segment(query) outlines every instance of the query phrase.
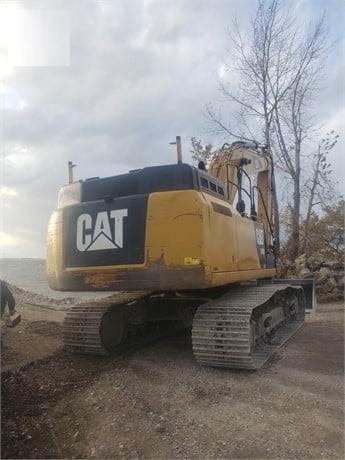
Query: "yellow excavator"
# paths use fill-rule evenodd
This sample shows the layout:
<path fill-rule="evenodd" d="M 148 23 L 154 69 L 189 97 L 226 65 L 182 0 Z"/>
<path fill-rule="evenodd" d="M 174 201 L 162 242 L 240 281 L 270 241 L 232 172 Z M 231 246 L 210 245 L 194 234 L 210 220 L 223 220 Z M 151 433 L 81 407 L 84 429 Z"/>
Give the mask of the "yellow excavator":
<path fill-rule="evenodd" d="M 73 181 L 60 189 L 57 208 L 50 218 L 47 239 L 47 280 L 52 289 L 64 291 L 111 291 L 112 295 L 101 300 L 74 306 L 67 312 L 63 329 L 65 343 L 70 352 L 100 355 L 109 355 L 143 338 L 152 338 L 167 326 L 182 327 L 192 326 L 193 353 L 198 363 L 214 367 L 257 369 L 303 324 L 306 304 L 304 293 L 312 289 L 312 280 L 308 283 L 296 280 L 291 284 L 276 279 L 276 260 L 274 210 L 275 199 L 272 159 L 266 148 L 243 141 L 225 145 L 215 153 L 207 171 L 203 161 L 196 167 L 183 163 L 178 137 L 178 163 L 134 170 L 122 175 Z"/>

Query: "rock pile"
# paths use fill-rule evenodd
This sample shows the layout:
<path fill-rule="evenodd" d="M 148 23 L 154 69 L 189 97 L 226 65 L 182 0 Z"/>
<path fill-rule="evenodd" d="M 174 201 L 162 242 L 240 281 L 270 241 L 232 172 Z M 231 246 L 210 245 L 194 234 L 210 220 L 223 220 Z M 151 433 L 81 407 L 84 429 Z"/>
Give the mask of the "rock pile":
<path fill-rule="evenodd" d="M 28 291 L 21 288 L 8 282 L 7 283 L 15 298 L 17 305 L 24 304 L 34 305 L 43 308 L 47 309 L 62 310 L 66 310 L 70 309 L 73 305 L 77 305 L 81 304 L 86 301 L 96 301 L 102 298 L 112 297 L 113 293 L 108 292 L 100 293 L 91 292 L 88 297 L 81 297 L 80 294 L 85 294 L 76 292 L 74 297 L 65 297 L 61 299 L 55 299 L 48 297 L 42 295 L 37 293 Z"/>
<path fill-rule="evenodd" d="M 343 262 L 332 260 L 326 260 L 321 254 L 317 253 L 307 257 L 305 253 L 298 257 L 294 262 L 290 261 L 283 261 L 281 268 L 281 278 L 299 278 L 304 279 L 314 277 L 316 286 L 316 292 L 319 301 L 330 301 L 342 299 L 344 298 L 344 266 Z"/>
<path fill-rule="evenodd" d="M 67 297 L 63 299 L 59 300 L 48 298 L 39 294 L 27 291 L 16 286 L 12 284 L 8 283 L 8 285 L 15 298 L 17 305 L 24 304 L 29 304 L 52 309 L 60 310 L 64 310 L 68 309 L 72 305 L 76 303 L 76 299 Z"/>

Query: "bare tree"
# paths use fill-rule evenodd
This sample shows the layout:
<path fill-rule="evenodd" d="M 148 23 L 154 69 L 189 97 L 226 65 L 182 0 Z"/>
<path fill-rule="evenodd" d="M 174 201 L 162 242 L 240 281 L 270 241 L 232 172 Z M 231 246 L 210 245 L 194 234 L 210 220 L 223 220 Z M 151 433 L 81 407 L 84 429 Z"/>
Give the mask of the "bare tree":
<path fill-rule="evenodd" d="M 190 151 L 192 153 L 192 157 L 194 161 L 198 162 L 202 161 L 206 165 L 211 158 L 212 158 L 213 152 L 212 150 L 213 148 L 212 144 L 209 143 L 205 145 L 202 144 L 201 140 L 198 140 L 194 137 L 192 137 L 191 140 L 192 147 Z"/>
<path fill-rule="evenodd" d="M 223 132 L 230 136 L 250 138 L 265 144 L 274 155 L 275 163 L 293 183 L 293 198 L 291 220 L 290 256 L 293 260 L 299 254 L 299 230 L 301 199 L 301 156 L 303 142 L 312 125 L 309 114 L 307 110 L 312 101 L 313 95 L 318 89 L 318 84 L 327 47 L 325 21 L 323 16 L 314 27 L 310 27 L 306 34 L 301 34 L 297 18 L 285 3 L 280 0 L 259 0 L 257 12 L 251 23 L 247 36 L 242 34 L 236 22 L 230 35 L 231 49 L 230 55 L 231 63 L 228 67 L 228 72 L 235 72 L 239 77 L 237 84 L 225 78 L 220 82 L 222 93 L 235 109 L 228 120 L 224 119 L 222 111 L 211 106 L 206 107 L 208 116 L 218 132 Z M 255 129 L 255 125 L 260 126 L 260 133 Z"/>
<path fill-rule="evenodd" d="M 308 238 L 309 254 L 318 253 L 322 254 L 329 259 L 338 262 L 342 267 L 344 263 L 345 248 L 344 229 L 344 218 L 345 202 L 343 198 L 333 201 L 333 203 L 326 205 L 321 216 L 312 211 L 311 214 L 309 224 L 309 236 Z M 306 224 L 303 221 L 302 227 Z"/>
<path fill-rule="evenodd" d="M 312 174 L 308 179 L 304 187 L 306 189 L 307 209 L 303 225 L 303 236 L 301 244 L 301 252 L 308 253 L 309 239 L 310 222 L 313 209 L 315 206 L 320 205 L 324 208 L 330 203 L 334 203 L 334 198 L 336 194 L 334 186 L 331 177 L 332 172 L 331 165 L 328 161 L 328 155 L 338 141 L 339 135 L 335 134 L 332 130 L 331 133 L 327 133 L 325 138 L 320 141 L 316 152 L 310 159 L 310 165 L 312 170 Z"/>

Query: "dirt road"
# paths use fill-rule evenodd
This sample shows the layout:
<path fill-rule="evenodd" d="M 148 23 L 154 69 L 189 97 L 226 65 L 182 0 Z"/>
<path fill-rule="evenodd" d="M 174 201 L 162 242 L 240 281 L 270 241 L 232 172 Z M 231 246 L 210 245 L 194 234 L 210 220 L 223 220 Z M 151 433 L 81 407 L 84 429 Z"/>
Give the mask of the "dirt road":
<path fill-rule="evenodd" d="M 194 362 L 189 332 L 180 333 L 158 341 L 142 349 L 112 359 L 72 356 L 63 349 L 61 327 L 64 312 L 21 303 L 23 322 L 4 336 L 6 347 L 2 352 L 2 433 L 1 458 L 158 458 L 162 459 L 185 458 L 273 458 L 298 458 L 321 459 L 344 458 L 344 343 L 343 339 L 344 309 L 343 304 L 321 305 L 317 312 L 307 316 L 306 323 L 290 341 L 259 372 L 231 371 L 201 367 Z"/>

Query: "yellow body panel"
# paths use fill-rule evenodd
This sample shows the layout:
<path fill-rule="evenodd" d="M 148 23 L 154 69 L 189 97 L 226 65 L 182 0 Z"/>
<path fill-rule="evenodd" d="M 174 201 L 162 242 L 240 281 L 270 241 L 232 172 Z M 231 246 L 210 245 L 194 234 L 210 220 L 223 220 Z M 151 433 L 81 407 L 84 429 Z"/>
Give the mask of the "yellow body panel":
<path fill-rule="evenodd" d="M 166 265 L 171 267 L 185 265 L 185 258 L 204 260 L 206 256 L 205 253 L 205 246 L 204 223 L 208 218 L 206 204 L 205 202 L 200 201 L 200 194 L 196 191 L 191 190 L 189 191 L 181 191 L 152 193 L 149 198 L 146 225 L 146 263 L 150 265 L 160 260 Z"/>
<path fill-rule="evenodd" d="M 254 222 L 247 218 L 241 217 L 230 204 L 212 195 L 195 191 L 179 191 L 173 192 L 154 193 L 150 196 L 147 221 L 146 244 L 149 264 L 158 260 L 163 257 L 166 265 L 173 266 L 186 265 L 183 259 L 201 260 L 208 273 L 213 273 L 243 270 L 256 270 L 260 268 L 256 247 Z"/>
<path fill-rule="evenodd" d="M 237 233 L 238 235 L 237 242 L 239 257 L 239 264 L 238 268 L 240 271 L 249 270 L 254 270 L 260 268 L 260 266 L 256 246 L 255 231 L 254 222 L 247 218 L 237 215 L 236 224 L 237 222 Z"/>
<path fill-rule="evenodd" d="M 158 290 L 202 289 L 248 280 L 275 276 L 275 268 L 265 269 L 260 267 L 255 234 L 254 221 L 240 216 L 230 203 L 215 196 L 195 190 L 179 190 L 174 191 L 150 193 L 148 200 L 145 236 L 145 259 L 143 264 L 80 267 L 74 268 L 64 266 L 63 253 L 63 241 L 72 235 L 63 235 L 63 209 L 54 212 L 49 225 L 48 236 L 47 270 L 49 284 L 53 289 L 68 290 L 136 290 L 141 289 Z"/>

